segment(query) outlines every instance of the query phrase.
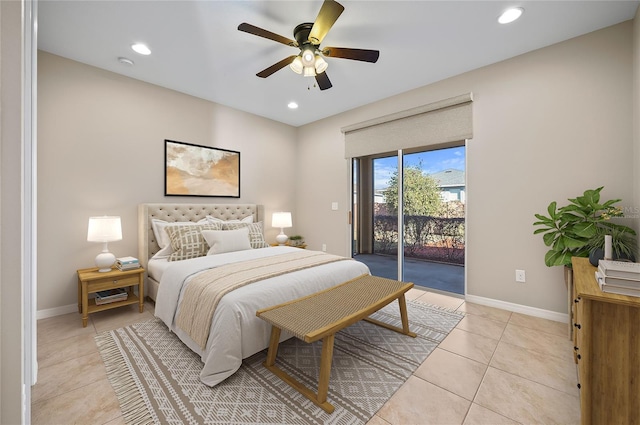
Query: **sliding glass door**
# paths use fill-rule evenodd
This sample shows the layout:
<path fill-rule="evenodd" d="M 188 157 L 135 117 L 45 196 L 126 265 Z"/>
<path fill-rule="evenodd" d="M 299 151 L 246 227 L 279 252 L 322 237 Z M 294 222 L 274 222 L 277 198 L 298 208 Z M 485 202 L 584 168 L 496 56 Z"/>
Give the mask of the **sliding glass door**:
<path fill-rule="evenodd" d="M 466 201 L 465 162 L 465 146 L 457 146 L 451 149 L 400 151 L 395 154 L 381 155 L 354 159 L 353 252 L 354 258 L 367 264 L 374 275 L 412 282 L 419 285 L 442 291 L 464 294 L 464 208 Z"/>

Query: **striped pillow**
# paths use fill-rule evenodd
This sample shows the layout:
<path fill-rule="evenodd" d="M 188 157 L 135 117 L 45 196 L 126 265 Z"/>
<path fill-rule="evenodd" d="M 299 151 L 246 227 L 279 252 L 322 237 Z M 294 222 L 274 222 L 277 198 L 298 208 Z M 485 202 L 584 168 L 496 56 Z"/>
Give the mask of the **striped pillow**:
<path fill-rule="evenodd" d="M 170 242 L 174 252 L 169 256 L 168 261 L 177 261 L 200 257 L 206 255 L 209 248 L 202 234 L 202 230 L 221 230 L 221 225 L 208 223 L 210 224 L 188 225 L 182 225 L 170 226 L 165 229 L 169 236 Z"/>
<path fill-rule="evenodd" d="M 224 230 L 234 230 L 246 227 L 249 229 L 250 244 L 253 249 L 270 247 L 269 245 L 264 239 L 262 224 L 262 222 L 251 223 L 233 222 L 226 222 L 222 224 Z"/>

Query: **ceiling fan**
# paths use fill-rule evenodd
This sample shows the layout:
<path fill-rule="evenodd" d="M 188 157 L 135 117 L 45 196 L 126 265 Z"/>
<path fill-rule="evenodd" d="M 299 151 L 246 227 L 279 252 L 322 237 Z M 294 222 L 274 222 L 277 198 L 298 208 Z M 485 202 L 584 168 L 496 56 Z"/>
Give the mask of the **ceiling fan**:
<path fill-rule="evenodd" d="M 322 56 L 348 59 L 374 63 L 378 61 L 380 51 L 374 50 L 332 47 L 320 48 L 321 43 L 344 9 L 342 5 L 333 0 L 325 0 L 318 14 L 314 23 L 303 23 L 296 26 L 293 32 L 295 40 L 290 39 L 244 22 L 238 26 L 238 30 L 262 37 L 290 46 L 300 48 L 300 53 L 286 58 L 257 73 L 258 77 L 265 78 L 288 65 L 294 72 L 308 76 L 314 76 L 320 90 L 330 89 L 332 85 L 325 71 L 328 65 Z"/>

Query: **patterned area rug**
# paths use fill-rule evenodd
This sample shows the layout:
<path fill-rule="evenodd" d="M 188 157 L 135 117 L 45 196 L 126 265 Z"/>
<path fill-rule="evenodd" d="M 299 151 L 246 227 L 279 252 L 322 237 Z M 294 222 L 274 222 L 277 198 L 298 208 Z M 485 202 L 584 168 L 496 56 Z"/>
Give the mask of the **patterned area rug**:
<path fill-rule="evenodd" d="M 95 336 L 111 383 L 118 397 L 125 422 L 133 424 L 365 424 L 399 388 L 463 317 L 463 313 L 453 312 L 414 301 L 407 301 L 410 327 L 419 337 L 411 338 L 364 321 L 359 322 L 336 334 L 328 400 L 336 409 L 329 415 L 261 366 L 266 357 L 266 350 L 248 358 L 234 375 L 211 389 L 197 379 L 202 366 L 200 358 L 192 352 L 159 320 L 149 320 Z M 280 344 L 276 364 L 312 389 L 317 389 L 321 342 L 307 344 L 294 337 Z M 401 327 L 397 302 L 393 302 L 371 317 Z"/>

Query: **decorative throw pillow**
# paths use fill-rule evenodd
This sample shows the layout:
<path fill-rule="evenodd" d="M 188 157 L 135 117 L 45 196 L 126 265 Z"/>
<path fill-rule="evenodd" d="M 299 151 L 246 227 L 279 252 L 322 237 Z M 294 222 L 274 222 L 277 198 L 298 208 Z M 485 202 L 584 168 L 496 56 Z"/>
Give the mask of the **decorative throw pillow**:
<path fill-rule="evenodd" d="M 220 230 L 220 226 L 212 224 L 201 224 L 197 225 L 183 225 L 169 226 L 165 229 L 169 236 L 173 250 L 167 261 L 176 261 L 183 260 L 205 256 L 209 248 L 202 234 L 202 230 Z"/>
<path fill-rule="evenodd" d="M 270 247 L 269 245 L 264 239 L 262 226 L 262 222 L 250 223 L 232 223 L 225 222 L 223 225 L 223 230 L 232 230 L 239 229 L 245 227 L 249 228 L 249 237 L 251 246 L 253 249 Z"/>
<path fill-rule="evenodd" d="M 152 228 L 156 241 L 160 248 L 164 248 L 170 245 L 170 241 L 168 235 L 165 230 L 166 226 L 185 225 L 190 225 L 207 224 L 208 222 L 207 218 L 205 218 L 197 222 L 168 222 L 163 220 L 157 219 L 151 219 Z"/>
<path fill-rule="evenodd" d="M 209 230 L 203 230 L 202 233 L 205 240 L 210 247 L 206 255 L 210 255 L 252 249 L 249 237 L 249 229 L 245 227 L 235 230 L 219 230 L 215 231 Z"/>

